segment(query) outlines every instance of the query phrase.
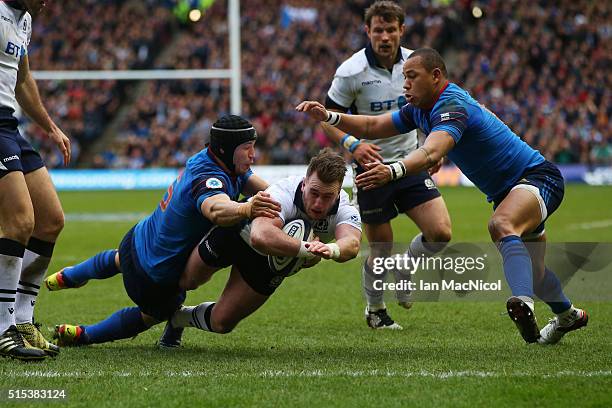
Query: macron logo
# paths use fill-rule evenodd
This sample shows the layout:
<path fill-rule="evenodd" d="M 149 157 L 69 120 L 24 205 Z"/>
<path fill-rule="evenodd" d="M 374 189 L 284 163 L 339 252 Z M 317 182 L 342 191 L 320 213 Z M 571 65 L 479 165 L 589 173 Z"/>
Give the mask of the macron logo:
<path fill-rule="evenodd" d="M 371 80 L 369 81 L 364 81 L 360 84 L 363 86 L 371 85 L 376 84 L 380 84 L 383 82 L 380 80 Z"/>
<path fill-rule="evenodd" d="M 442 113 L 440 117 L 440 121 L 443 121 L 450 120 L 450 113 Z"/>
<path fill-rule="evenodd" d="M 19 157 L 16 155 L 14 155 L 3 159 L 2 161 L 5 163 L 13 160 L 19 160 Z"/>

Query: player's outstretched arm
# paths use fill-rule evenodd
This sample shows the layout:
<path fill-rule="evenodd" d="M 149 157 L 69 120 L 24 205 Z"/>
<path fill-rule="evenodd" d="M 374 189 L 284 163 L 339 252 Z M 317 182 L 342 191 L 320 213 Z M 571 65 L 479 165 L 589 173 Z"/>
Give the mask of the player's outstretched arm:
<path fill-rule="evenodd" d="M 268 193 L 260 191 L 248 202 L 240 203 L 233 201 L 225 194 L 216 194 L 204 200 L 201 205 L 201 211 L 204 216 L 210 220 L 213 224 L 221 226 L 229 226 L 234 225 L 240 221 L 246 219 L 252 219 L 258 217 L 263 217 L 276 218 L 280 209 L 279 203 L 272 199 Z"/>
<path fill-rule="evenodd" d="M 335 232 L 336 242 L 334 243 L 327 244 L 317 241 L 310 242 L 308 246 L 308 251 L 325 259 L 332 259 L 338 262 L 345 262 L 356 257 L 358 253 L 361 239 L 361 231 L 353 226 L 348 224 L 342 224 L 337 226 Z"/>
<path fill-rule="evenodd" d="M 307 113 L 311 118 L 322 122 L 339 129 L 356 137 L 366 139 L 379 139 L 393 136 L 401 133 L 396 127 L 392 119 L 391 113 L 387 114 L 374 116 L 360 115 L 351 115 L 327 110 L 321 103 L 314 101 L 304 101 L 295 108 L 297 111 Z"/>
<path fill-rule="evenodd" d="M 354 160 L 355 160 L 362 166 L 366 163 L 377 161 L 383 161 L 383 159 L 379 152 L 381 148 L 375 144 L 367 143 L 362 143 L 361 140 L 326 123 L 322 122 L 321 125 L 324 132 L 329 139 L 344 148 L 352 154 Z M 344 113 L 335 109 L 334 109 L 329 109 L 329 111 Z"/>
<path fill-rule="evenodd" d="M 282 231 L 283 223 L 279 217 L 273 218 L 267 218 L 262 217 L 254 219 L 251 225 L 251 230 L 250 234 L 251 244 L 256 250 L 267 255 L 293 257 L 299 257 L 312 258 L 315 256 L 309 253 L 305 246 L 307 244 L 292 237 Z"/>
<path fill-rule="evenodd" d="M 379 187 L 386 184 L 391 181 L 408 175 L 417 173 L 435 166 L 454 146 L 455 142 L 452 136 L 448 133 L 444 131 L 434 131 L 428 135 L 424 145 L 413 151 L 402 160 L 398 162 L 387 165 L 380 163 L 369 163 L 365 165 L 366 172 L 361 174 L 356 177 L 356 183 L 358 187 L 367 190 Z"/>
<path fill-rule="evenodd" d="M 71 146 L 69 138 L 63 132 L 52 120 L 43 105 L 40 97 L 36 83 L 30 72 L 28 56 L 24 55 L 20 63 L 19 68 L 17 82 L 15 89 L 16 99 L 20 106 L 31 119 L 46 132 L 49 138 L 54 141 L 62 153 L 64 160 L 64 166 L 70 162 L 71 154 Z"/>

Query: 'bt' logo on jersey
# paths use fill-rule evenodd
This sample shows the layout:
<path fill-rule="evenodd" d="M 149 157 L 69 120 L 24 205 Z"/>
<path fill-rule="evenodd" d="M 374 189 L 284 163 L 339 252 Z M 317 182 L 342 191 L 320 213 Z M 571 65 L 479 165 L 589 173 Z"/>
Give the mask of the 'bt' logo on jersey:
<path fill-rule="evenodd" d="M 13 55 L 17 58 L 18 58 L 22 57 L 25 53 L 26 51 L 24 47 L 21 47 L 9 41 L 6 46 L 5 53 L 9 55 Z"/>
<path fill-rule="evenodd" d="M 370 102 L 370 110 L 373 112 L 377 112 L 385 110 L 391 110 L 396 108 L 399 109 L 403 107 L 407 102 L 406 98 L 402 95 L 396 100 L 390 100 Z"/>

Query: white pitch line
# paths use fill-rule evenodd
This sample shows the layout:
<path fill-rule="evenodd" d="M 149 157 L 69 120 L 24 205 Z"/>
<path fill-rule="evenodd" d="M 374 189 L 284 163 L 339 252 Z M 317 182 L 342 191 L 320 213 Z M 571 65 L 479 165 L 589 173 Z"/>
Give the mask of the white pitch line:
<path fill-rule="evenodd" d="M 612 219 L 605 219 L 603 220 L 594 221 L 590 222 L 580 223 L 569 224 L 567 228 L 571 230 L 581 229 L 586 230 L 602 228 L 607 228 L 612 226 Z"/>
<path fill-rule="evenodd" d="M 303 370 L 299 371 L 293 370 L 268 370 L 250 373 L 220 373 L 216 371 L 171 371 L 159 372 L 143 371 L 139 372 L 119 371 L 81 371 L 71 372 L 34 370 L 36 371 L 0 371 L 4 378 L 80 378 L 113 377 L 123 378 L 128 377 L 139 378 L 162 374 L 167 377 L 179 377 L 192 378 L 203 377 L 246 378 L 320 378 L 349 377 L 353 378 L 364 377 L 379 377 L 434 378 L 438 379 L 459 378 L 495 378 L 518 377 L 543 378 L 592 377 L 612 377 L 612 370 L 584 371 L 565 370 L 546 374 L 527 374 L 523 372 L 507 373 L 503 372 L 470 370 L 460 371 L 447 371 L 443 372 L 422 370 L 416 371 L 370 370 Z"/>

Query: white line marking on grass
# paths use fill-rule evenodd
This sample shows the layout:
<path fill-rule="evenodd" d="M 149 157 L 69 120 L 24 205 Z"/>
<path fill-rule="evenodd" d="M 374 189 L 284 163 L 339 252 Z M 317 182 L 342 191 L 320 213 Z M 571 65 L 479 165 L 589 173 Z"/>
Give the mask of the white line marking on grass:
<path fill-rule="evenodd" d="M 116 213 L 68 213 L 65 215 L 66 221 L 75 222 L 133 222 L 138 221 L 148 215 L 150 213 L 140 212 L 120 212 Z"/>
<path fill-rule="evenodd" d="M 522 372 L 507 373 L 503 372 L 470 370 L 458 371 L 444 371 L 440 372 L 423 370 L 417 371 L 369 370 L 335 370 L 331 371 L 325 370 L 268 370 L 250 373 L 221 373 L 217 371 L 169 371 L 161 372 L 141 371 L 136 373 L 127 371 L 78 371 L 72 372 L 35 370 L 31 371 L 0 370 L 1 374 L 6 377 L 47 378 L 61 378 L 130 377 L 139 378 L 162 374 L 168 377 L 183 377 L 187 378 L 196 377 L 258 378 L 317 378 L 350 377 L 425 377 L 440 379 L 459 378 L 496 378 L 515 377 L 550 378 L 583 377 L 612 377 L 612 370 L 584 371 L 565 370 L 546 374 L 530 374 Z"/>
<path fill-rule="evenodd" d="M 581 229 L 586 230 L 612 227 L 612 219 L 603 219 L 605 220 L 591 221 L 593 222 L 577 223 L 569 224 L 567 228 L 571 230 Z"/>

